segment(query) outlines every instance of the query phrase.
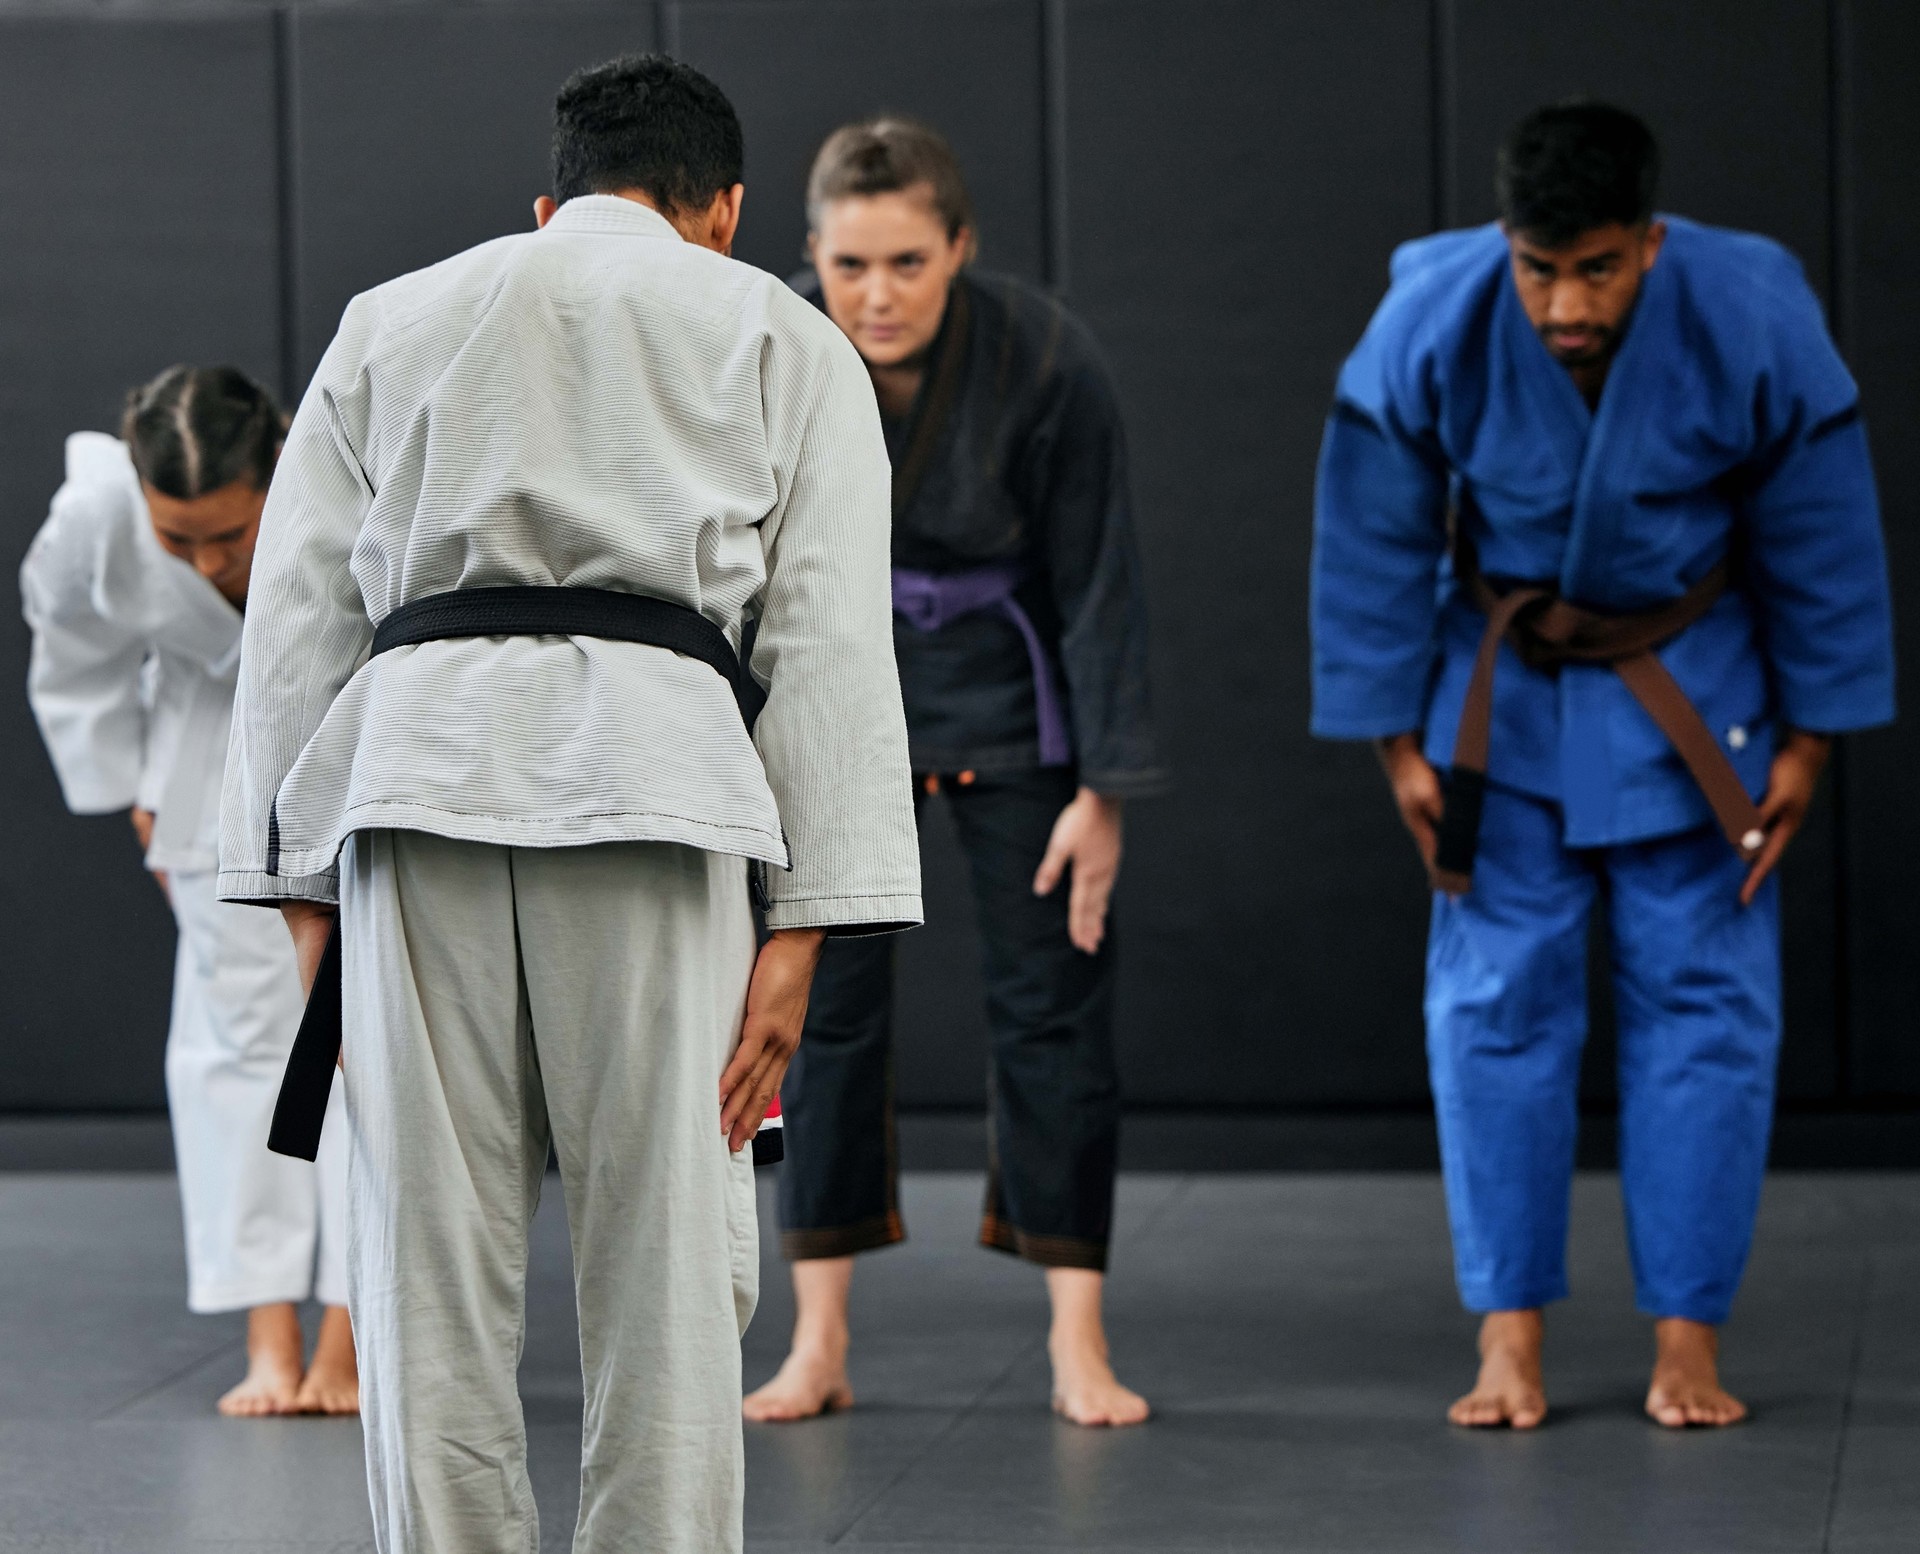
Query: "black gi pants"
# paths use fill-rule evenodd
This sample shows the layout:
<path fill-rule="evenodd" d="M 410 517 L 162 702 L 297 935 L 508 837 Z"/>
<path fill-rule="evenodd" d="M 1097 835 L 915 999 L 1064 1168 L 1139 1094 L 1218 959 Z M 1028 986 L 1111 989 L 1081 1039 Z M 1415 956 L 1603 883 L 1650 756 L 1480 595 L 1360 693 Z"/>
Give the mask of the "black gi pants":
<path fill-rule="evenodd" d="M 1055 768 L 942 780 L 971 873 L 982 945 L 991 1045 L 988 1082 L 989 1172 L 980 1242 L 1048 1266 L 1104 1269 L 1110 1232 L 1119 1122 L 1119 1086 L 1111 1045 L 1115 950 L 1111 925 L 1099 954 L 1087 956 L 1067 939 L 1069 878 L 1048 897 L 1035 897 L 1031 886 L 1057 817 L 1078 789 L 1072 770 Z M 782 1088 L 786 1154 L 778 1185 L 783 1251 L 791 1261 L 848 1255 L 902 1240 L 893 1103 L 893 938 L 830 938 L 814 981 L 803 1040 Z"/>

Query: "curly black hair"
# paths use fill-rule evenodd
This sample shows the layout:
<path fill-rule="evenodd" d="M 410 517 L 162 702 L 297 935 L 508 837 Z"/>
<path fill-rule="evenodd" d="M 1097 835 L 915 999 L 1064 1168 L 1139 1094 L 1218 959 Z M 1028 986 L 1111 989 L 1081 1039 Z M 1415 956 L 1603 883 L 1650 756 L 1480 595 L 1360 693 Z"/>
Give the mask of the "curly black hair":
<path fill-rule="evenodd" d="M 1653 213 L 1660 166 L 1657 141 L 1645 122 L 1621 108 L 1595 102 L 1573 101 L 1536 109 L 1511 131 L 1499 152 L 1496 177 L 1497 206 L 1507 227 L 1549 249 L 1565 247 L 1586 232 L 1616 223 L 1631 226 L 1647 221 Z"/>
<path fill-rule="evenodd" d="M 700 72 L 663 54 L 626 55 L 572 75 L 556 98 L 552 152 L 553 198 L 560 203 L 584 194 L 639 190 L 667 216 L 704 209 L 717 195 L 741 181 L 744 168 L 743 134 L 735 109 L 720 88 Z"/>

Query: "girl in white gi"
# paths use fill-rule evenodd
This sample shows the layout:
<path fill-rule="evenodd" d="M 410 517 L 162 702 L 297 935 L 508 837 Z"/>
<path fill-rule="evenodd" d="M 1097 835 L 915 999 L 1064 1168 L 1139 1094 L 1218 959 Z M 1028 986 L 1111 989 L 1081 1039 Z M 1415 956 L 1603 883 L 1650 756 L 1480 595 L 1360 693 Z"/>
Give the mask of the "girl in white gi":
<path fill-rule="evenodd" d="M 215 886 L 219 803 L 255 535 L 286 424 L 270 395 L 238 370 L 175 366 L 130 396 L 120 439 L 85 431 L 67 439 L 65 481 L 21 569 L 24 614 L 34 634 L 27 692 L 71 810 L 91 814 L 129 809 L 149 868 L 169 897 L 179 931 L 165 1067 L 185 1221 L 191 1311 L 249 1310 L 247 1375 L 218 1402 L 224 1415 L 357 1412 L 358 1385 L 344 1274 L 344 1130 L 331 1115 L 317 1168 L 267 1152 L 267 1127 L 302 1006 L 293 945 L 275 918 L 218 901 Z M 310 1366 L 295 1304 L 313 1295 L 326 1306 Z"/>

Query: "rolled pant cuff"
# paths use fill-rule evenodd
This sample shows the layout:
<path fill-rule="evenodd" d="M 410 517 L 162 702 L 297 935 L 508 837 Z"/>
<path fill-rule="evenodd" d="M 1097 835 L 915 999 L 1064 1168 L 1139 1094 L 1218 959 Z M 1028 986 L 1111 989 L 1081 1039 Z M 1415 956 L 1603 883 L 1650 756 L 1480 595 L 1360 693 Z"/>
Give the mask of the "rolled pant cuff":
<path fill-rule="evenodd" d="M 1460 1295 L 1465 1308 L 1478 1316 L 1495 1312 L 1535 1310 L 1567 1298 L 1569 1292 L 1565 1280 L 1556 1283 L 1525 1287 L 1501 1288 L 1460 1286 Z"/>
<path fill-rule="evenodd" d="M 189 1289 L 188 1310 L 195 1315 L 218 1315 L 267 1306 L 287 1304 L 300 1305 L 314 1298 L 313 1280 L 288 1280 L 245 1287 L 227 1286 L 208 1289 Z"/>
<path fill-rule="evenodd" d="M 1109 1243 L 1072 1237 L 1030 1233 L 990 1214 L 983 1217 L 980 1235 L 981 1246 L 1015 1255 L 1043 1267 L 1078 1268 L 1104 1272 L 1107 1265 Z"/>
<path fill-rule="evenodd" d="M 781 1249 L 786 1260 L 792 1262 L 845 1257 L 899 1243 L 905 1239 L 904 1225 L 897 1211 L 888 1210 L 885 1214 L 847 1226 L 818 1228 L 784 1229 L 781 1234 Z"/>
<path fill-rule="evenodd" d="M 1666 1319 L 1682 1319 L 1716 1327 L 1723 1326 L 1730 1316 L 1732 1297 L 1681 1297 L 1655 1298 L 1643 1293 L 1637 1296 L 1636 1305 L 1641 1314 L 1656 1321 Z"/>

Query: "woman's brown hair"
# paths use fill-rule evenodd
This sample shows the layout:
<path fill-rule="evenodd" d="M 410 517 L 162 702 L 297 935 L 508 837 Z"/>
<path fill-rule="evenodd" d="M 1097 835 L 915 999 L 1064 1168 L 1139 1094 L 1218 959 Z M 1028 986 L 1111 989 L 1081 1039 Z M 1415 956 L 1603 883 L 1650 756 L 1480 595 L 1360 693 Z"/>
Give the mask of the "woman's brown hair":
<path fill-rule="evenodd" d="M 944 223 L 950 240 L 974 226 L 973 208 L 959 163 L 946 139 L 930 127 L 907 117 L 887 114 L 843 126 L 827 138 L 816 156 L 808 179 L 806 197 L 809 226 L 817 232 L 824 207 L 836 200 L 927 188 L 934 212 Z"/>

